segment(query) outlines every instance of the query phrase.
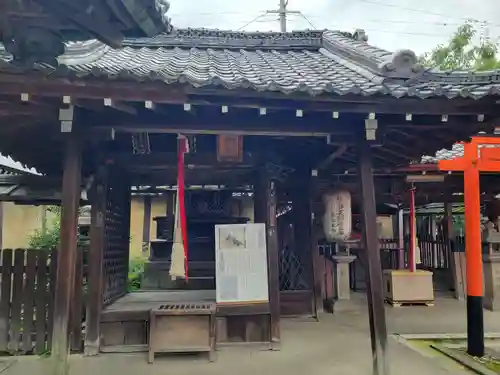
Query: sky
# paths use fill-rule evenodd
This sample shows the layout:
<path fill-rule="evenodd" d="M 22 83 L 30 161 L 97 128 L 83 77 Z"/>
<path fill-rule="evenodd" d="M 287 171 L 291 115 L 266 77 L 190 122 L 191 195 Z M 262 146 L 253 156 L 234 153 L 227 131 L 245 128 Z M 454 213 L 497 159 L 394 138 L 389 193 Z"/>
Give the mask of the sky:
<path fill-rule="evenodd" d="M 496 0 L 324 0 L 289 0 L 288 9 L 302 12 L 305 17 L 290 14 L 287 23 L 288 31 L 310 29 L 328 29 L 352 31 L 359 28 L 367 31 L 369 43 L 388 50 L 411 49 L 419 54 L 429 51 L 438 45 L 445 43 L 459 26 L 468 19 L 472 19 L 478 31 L 478 41 L 480 34 L 497 41 L 500 36 L 500 1 Z M 279 0 L 252 0 L 248 1 L 222 0 L 170 0 L 171 6 L 169 13 L 175 27 L 199 27 L 253 31 L 279 31 L 279 23 L 276 15 L 266 15 L 255 20 L 267 10 L 278 8 Z"/>

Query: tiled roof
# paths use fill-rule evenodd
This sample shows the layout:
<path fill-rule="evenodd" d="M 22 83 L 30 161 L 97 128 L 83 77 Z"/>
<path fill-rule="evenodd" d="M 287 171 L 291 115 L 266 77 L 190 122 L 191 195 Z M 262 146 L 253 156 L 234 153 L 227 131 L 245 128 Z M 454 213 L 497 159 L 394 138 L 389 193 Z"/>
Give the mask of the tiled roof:
<path fill-rule="evenodd" d="M 455 143 L 451 149 L 442 149 L 436 152 L 435 156 L 423 156 L 420 163 L 427 164 L 435 164 L 439 162 L 437 161 L 444 160 L 451 160 L 460 157 L 464 156 L 464 147 L 463 143 Z M 499 147 L 496 145 L 479 145 L 479 147 Z"/>
<path fill-rule="evenodd" d="M 9 157 L 3 156 L 5 155 L 0 154 L 0 174 L 4 175 L 11 174 L 31 174 L 40 175 L 34 168 L 27 168 L 20 163 L 16 161 Z"/>
<path fill-rule="evenodd" d="M 467 72 L 442 72 L 425 69 L 418 64 L 416 54 L 409 50 L 402 50 L 394 53 L 369 45 L 364 31 L 358 30 L 352 34 L 338 31 L 311 31 L 284 33 L 241 32 L 195 29 L 181 29 L 151 38 L 130 39 L 125 41 L 123 48 L 114 50 L 96 41 L 68 44 L 66 54 L 59 59 L 60 67 L 47 69 L 52 75 L 105 77 L 111 79 L 133 79 L 139 81 L 153 80 L 168 83 L 186 83 L 196 87 L 221 86 L 229 89 L 250 88 L 259 91 L 276 91 L 284 93 L 305 92 L 314 95 L 325 93 L 370 95 L 377 94 L 389 94 L 396 97 L 411 96 L 422 98 L 434 96 L 480 98 L 484 96 L 500 93 L 500 71 L 475 73 Z M 0 69 L 10 69 L 9 57 L 4 53 Z"/>
<path fill-rule="evenodd" d="M 422 156 L 421 162 L 425 164 L 429 163 L 429 164 L 433 163 L 434 164 L 441 160 L 450 160 L 459 157 L 463 156 L 464 148 L 463 144 L 457 143 L 452 146 L 452 149 L 442 149 L 436 152 L 435 156 Z"/>

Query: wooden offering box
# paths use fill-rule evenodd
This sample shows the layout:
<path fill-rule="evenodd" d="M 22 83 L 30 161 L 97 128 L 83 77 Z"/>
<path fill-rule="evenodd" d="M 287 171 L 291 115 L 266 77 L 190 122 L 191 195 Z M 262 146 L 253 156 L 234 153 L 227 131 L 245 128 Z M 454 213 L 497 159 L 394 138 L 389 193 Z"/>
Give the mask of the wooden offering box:
<path fill-rule="evenodd" d="M 203 352 L 209 353 L 209 359 L 212 363 L 215 359 L 216 324 L 215 315 L 216 307 L 215 303 L 199 302 L 201 303 L 171 303 L 163 304 L 156 309 L 152 309 L 150 315 L 149 346 L 149 363 L 153 363 L 155 353 L 180 353 Z"/>
<path fill-rule="evenodd" d="M 433 273 L 428 271 L 418 270 L 414 272 L 407 270 L 384 270 L 383 276 L 384 288 L 384 296 L 387 302 L 388 302 L 395 306 L 403 304 L 419 304 L 432 305 L 434 301 L 433 280 L 432 281 Z"/>

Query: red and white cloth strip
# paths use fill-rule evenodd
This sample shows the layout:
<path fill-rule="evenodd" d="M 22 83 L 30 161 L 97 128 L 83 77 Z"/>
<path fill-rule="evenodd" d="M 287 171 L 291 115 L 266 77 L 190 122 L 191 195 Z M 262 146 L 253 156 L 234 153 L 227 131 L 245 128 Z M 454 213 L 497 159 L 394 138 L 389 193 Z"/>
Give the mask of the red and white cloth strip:
<path fill-rule="evenodd" d="M 187 223 L 185 204 L 185 154 L 189 152 L 189 143 L 187 137 L 180 134 L 178 136 L 178 174 L 177 178 L 178 192 L 178 199 L 180 220 L 183 244 L 184 248 L 184 257 L 185 279 L 188 280 L 188 246 Z"/>

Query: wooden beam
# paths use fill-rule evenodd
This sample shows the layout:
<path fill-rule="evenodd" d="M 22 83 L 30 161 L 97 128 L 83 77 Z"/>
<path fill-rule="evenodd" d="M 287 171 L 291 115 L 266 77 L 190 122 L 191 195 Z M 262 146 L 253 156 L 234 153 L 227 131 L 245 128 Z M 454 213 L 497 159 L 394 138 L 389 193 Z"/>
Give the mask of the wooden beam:
<path fill-rule="evenodd" d="M 346 151 L 348 147 L 348 145 L 346 144 L 342 144 L 336 151 L 331 154 L 324 160 L 318 165 L 317 169 L 325 169 L 337 158 L 341 157 Z"/>
<path fill-rule="evenodd" d="M 271 336 L 270 338 L 272 349 L 278 349 L 281 341 L 280 320 L 280 302 L 279 279 L 279 252 L 276 211 L 276 186 L 268 172 L 263 166 L 259 171 L 255 185 L 255 223 L 266 223 L 267 245 L 267 252 L 269 292 L 269 302 L 271 313 L 270 331 Z"/>
<path fill-rule="evenodd" d="M 292 206 L 293 208 L 291 213 L 293 222 L 293 245 L 295 249 L 295 253 L 301 264 L 303 272 L 303 276 L 307 283 L 309 288 L 313 291 L 310 303 L 310 310 L 311 316 L 318 318 L 318 308 L 322 308 L 322 302 L 318 304 L 318 291 L 316 287 L 316 276 L 315 257 L 313 241 L 313 228 L 311 219 L 313 211 L 312 201 L 313 202 L 311 178 L 309 171 L 299 170 L 296 176 L 292 182 L 294 188 L 291 192 Z M 319 299 L 321 302 L 321 290 L 319 290 Z"/>
<path fill-rule="evenodd" d="M 114 48 L 120 48 L 124 37 L 119 31 L 109 25 L 113 25 L 103 15 L 105 8 L 101 7 L 96 8 L 94 4 L 90 11 L 79 6 L 76 9 L 71 7 L 68 2 L 53 0 L 34 0 L 44 8 L 48 10 L 61 19 L 69 21 L 89 32 L 93 36 Z M 79 4 L 76 2 L 72 4 Z"/>
<path fill-rule="evenodd" d="M 55 108 L 45 106 L 41 106 L 29 103 L 20 104 L 8 103 L 0 103 L 0 116 L 28 116 L 47 117 L 51 115 L 55 118 L 57 114 L 57 112 Z"/>
<path fill-rule="evenodd" d="M 365 271 L 367 274 L 367 290 L 372 353 L 374 374 L 387 374 L 389 371 L 389 365 L 387 356 L 388 348 L 388 337 L 384 304 L 383 291 L 383 285 L 378 235 L 377 232 L 375 190 L 373 177 L 371 147 L 364 138 L 364 131 L 360 140 L 358 148 L 359 158 L 359 172 L 362 195 L 361 207 L 363 231 L 363 238 L 362 242 L 364 251 L 362 252 L 365 262 Z"/>
<path fill-rule="evenodd" d="M 54 308 L 51 356 L 53 363 L 53 375 L 67 375 L 69 371 L 68 364 L 69 346 L 68 342 L 69 334 L 69 328 L 70 310 L 75 271 L 77 250 L 77 232 L 78 212 L 81 188 L 80 187 L 81 176 L 82 146 L 76 134 L 71 132 L 66 139 L 66 150 L 64 160 L 62 191 L 61 241 L 58 253 L 58 261 Z"/>
<path fill-rule="evenodd" d="M 104 101 L 104 105 L 105 107 L 109 107 L 119 111 L 127 113 L 131 115 L 137 115 L 137 109 L 133 105 L 122 102 L 115 100 L 110 99 L 112 98 L 105 98 Z"/>
<path fill-rule="evenodd" d="M 4 203 L 0 201 L 0 250 L 4 249 L 3 248 L 3 232 L 4 214 Z"/>
<path fill-rule="evenodd" d="M 391 148 L 383 147 L 378 147 L 375 149 L 379 152 L 382 152 L 388 154 L 390 154 L 399 158 L 400 159 L 405 159 L 408 161 L 415 159 L 415 158 L 401 153 L 393 150 Z"/>
<path fill-rule="evenodd" d="M 328 102 L 329 108 L 324 110 L 331 112 L 337 109 L 336 104 L 356 105 L 361 113 L 399 113 L 406 116 L 409 113 L 416 115 L 425 115 L 432 114 L 441 115 L 445 114 L 450 115 L 479 113 L 484 114 L 494 113 L 489 107 L 495 104 L 496 99 L 492 97 L 481 98 L 479 102 L 466 98 L 460 98 L 450 99 L 442 97 L 429 98 L 425 99 L 405 97 L 403 98 L 397 98 L 390 95 L 376 96 L 363 96 L 354 94 L 344 95 L 332 95 L 328 93 L 312 96 L 303 92 L 298 92 L 288 95 L 291 100 L 298 100 L 322 104 Z M 278 92 L 257 92 L 251 89 L 237 89 L 231 91 L 231 96 L 236 98 L 247 99 L 258 99 L 283 99 L 283 95 Z M 188 94 L 194 95 L 205 98 L 210 96 L 223 98 L 229 95 L 227 90 L 218 88 L 196 88 L 189 86 L 184 90 Z"/>
<path fill-rule="evenodd" d="M 107 160 L 113 160 L 115 164 L 125 165 L 129 169 L 133 171 L 136 170 L 145 171 L 159 169 L 177 168 L 177 154 L 174 152 L 160 152 L 148 154 L 135 154 L 122 153 L 109 153 L 105 155 Z M 199 167 L 206 166 L 213 166 L 219 168 L 251 167 L 262 161 L 263 155 L 246 153 L 243 158 L 242 162 L 233 162 L 229 161 L 219 162 L 215 153 L 205 153 L 186 154 L 185 159 L 185 164 Z"/>
<path fill-rule="evenodd" d="M 39 95 L 49 97 L 55 97 L 63 95 L 70 95 L 75 98 L 89 98 L 97 99 L 112 98 L 113 100 L 161 103 L 203 105 L 217 105 L 222 104 L 235 107 L 247 108 L 251 107 L 273 109 L 279 108 L 284 109 L 296 109 L 297 104 L 292 102 L 299 100 L 307 103 L 301 106 L 304 112 L 311 111 L 390 114 L 397 114 L 406 115 L 409 111 L 415 115 L 441 115 L 445 112 L 449 115 L 472 115 L 483 114 L 487 117 L 495 113 L 494 101 L 489 98 L 485 98 L 478 101 L 470 99 L 455 99 L 431 98 L 427 99 L 395 98 L 390 96 L 378 97 L 365 97 L 358 95 L 347 95 L 343 96 L 321 95 L 313 97 L 307 94 L 296 93 L 285 96 L 279 93 L 263 93 L 252 90 L 209 90 L 198 88 L 185 84 L 174 84 L 168 85 L 158 82 L 142 83 L 107 80 L 92 80 L 83 78 L 71 81 L 65 78 L 54 78 L 48 79 L 38 74 L 25 74 L 21 82 L 16 74 L 1 74 L 0 79 L 0 93 L 11 94 L 19 94 L 26 92 L 32 95 Z"/>
<path fill-rule="evenodd" d="M 105 166 L 100 166 L 97 172 L 95 181 L 91 191 L 91 216 L 90 239 L 90 246 L 88 264 L 88 292 L 86 322 L 86 330 L 84 348 L 85 355 L 92 356 L 99 354 L 100 344 L 100 318 L 102 309 L 104 282 L 104 274 L 103 270 L 104 258 L 105 230 L 105 221 L 107 201 L 107 171 Z"/>
<path fill-rule="evenodd" d="M 218 123 L 195 122 L 191 121 L 172 123 L 123 123 L 112 125 L 101 126 L 101 125 L 92 126 L 92 131 L 101 131 L 112 126 L 116 132 L 134 133 L 141 132 L 168 134 L 208 134 L 217 135 L 223 133 L 237 135 L 286 136 L 313 137 L 326 137 L 332 134 L 342 143 L 353 143 L 353 133 L 348 130 L 337 130 L 329 124 L 280 124 L 260 121 L 257 117 L 254 121 L 245 120 L 246 123 L 239 124 L 222 122 Z"/>

